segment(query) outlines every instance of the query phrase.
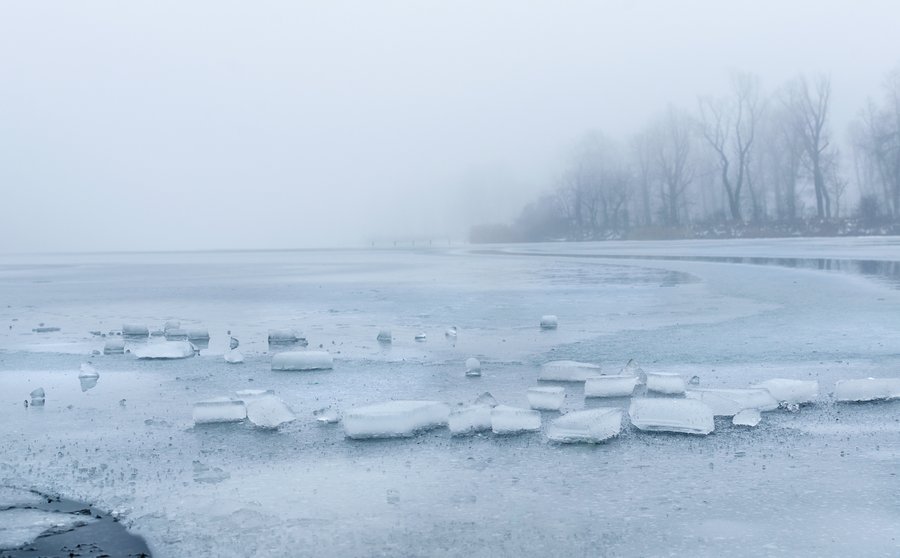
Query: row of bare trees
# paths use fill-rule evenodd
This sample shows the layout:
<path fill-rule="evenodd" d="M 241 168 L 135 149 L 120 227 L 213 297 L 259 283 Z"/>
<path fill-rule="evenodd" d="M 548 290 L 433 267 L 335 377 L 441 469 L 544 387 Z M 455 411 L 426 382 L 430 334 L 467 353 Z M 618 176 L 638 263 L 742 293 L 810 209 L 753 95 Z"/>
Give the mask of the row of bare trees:
<path fill-rule="evenodd" d="M 831 121 L 831 82 L 827 76 L 799 76 L 766 96 L 756 75 L 733 74 L 726 95 L 699 97 L 696 110 L 690 111 L 670 106 L 627 142 L 616 141 L 595 130 L 577 141 L 554 192 L 526 208 L 516 226 L 535 229 L 526 237 L 587 239 L 619 236 L 631 229 L 676 228 L 691 224 L 765 224 L 858 217 L 872 221 L 900 218 L 900 68 L 885 79 L 883 95 L 867 105 L 853 125 L 846 145 L 852 149 L 853 168 L 844 168 Z"/>

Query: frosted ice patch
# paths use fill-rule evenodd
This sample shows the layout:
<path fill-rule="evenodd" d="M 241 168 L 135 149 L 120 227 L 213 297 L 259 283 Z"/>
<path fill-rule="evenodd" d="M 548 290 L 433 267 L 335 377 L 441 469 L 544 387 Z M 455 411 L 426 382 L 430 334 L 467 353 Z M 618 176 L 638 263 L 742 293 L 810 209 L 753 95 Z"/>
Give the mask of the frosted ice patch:
<path fill-rule="evenodd" d="M 109 339 L 104 343 L 103 353 L 108 355 L 113 354 L 124 354 L 125 347 L 125 343 L 123 339 Z"/>
<path fill-rule="evenodd" d="M 469 376 L 481 376 L 481 363 L 477 358 L 471 357 L 465 361 L 466 375 Z"/>
<path fill-rule="evenodd" d="M 279 353 L 273 356 L 271 368 L 277 371 L 298 371 L 327 370 L 333 368 L 333 359 L 332 355 L 324 351 L 291 351 Z"/>
<path fill-rule="evenodd" d="M 236 349 L 231 349 L 224 354 L 224 359 L 226 363 L 233 364 L 238 364 L 244 362 L 244 358 L 242 352 Z"/>
<path fill-rule="evenodd" d="M 164 360 L 171 359 L 183 359 L 195 356 L 195 348 L 190 342 L 184 341 L 166 341 L 158 343 L 151 343 L 134 349 L 135 356 L 139 359 L 151 360 L 156 359 Z"/>
<path fill-rule="evenodd" d="M 492 429 L 491 413 L 492 407 L 486 404 L 476 404 L 455 409 L 450 414 L 448 418 L 448 425 L 452 435 L 464 435 Z"/>
<path fill-rule="evenodd" d="M 124 324 L 122 327 L 122 335 L 130 337 L 149 337 L 149 330 L 146 325 L 134 324 Z"/>
<path fill-rule="evenodd" d="M 646 385 L 648 391 L 669 395 L 681 395 L 685 393 L 685 384 L 684 380 L 680 375 L 672 373 L 648 373 L 646 376 Z"/>
<path fill-rule="evenodd" d="M 757 409 L 761 411 L 771 411 L 778 408 L 778 402 L 767 390 L 759 388 L 740 388 L 736 389 L 702 389 L 688 390 L 685 394 L 687 398 L 701 401 L 712 409 L 716 416 L 733 416 L 743 410 L 748 409 Z"/>
<path fill-rule="evenodd" d="M 639 381 L 639 378 L 630 374 L 623 374 L 621 375 L 611 375 L 590 377 L 585 380 L 584 395 L 589 398 L 596 397 L 600 398 L 607 397 L 630 397 Z"/>
<path fill-rule="evenodd" d="M 557 316 L 553 315 L 545 315 L 541 317 L 540 324 L 541 329 L 556 329 L 558 326 L 558 320 Z"/>
<path fill-rule="evenodd" d="M 274 429 L 281 425 L 292 421 L 296 418 L 293 412 L 283 400 L 273 394 L 266 394 L 261 396 L 251 398 L 245 402 L 247 419 L 258 427 L 268 429 Z"/>
<path fill-rule="evenodd" d="M 528 401 L 531 408 L 536 410 L 553 411 L 558 411 L 564 402 L 565 396 L 565 387 L 533 387 L 528 389 L 527 394 Z"/>
<path fill-rule="evenodd" d="M 80 526 L 86 525 L 96 520 L 90 516 L 30 509 L 8 509 L 0 512 L 0 549 L 13 549 L 30 543 L 42 535 L 64 532 Z"/>
<path fill-rule="evenodd" d="M 900 378 L 867 378 L 863 379 L 840 380 L 835 383 L 834 398 L 840 402 L 860 402 L 900 398 Z"/>
<path fill-rule="evenodd" d="M 753 427 L 758 425 L 761 420 L 761 412 L 757 409 L 745 409 L 734 415 L 732 422 L 734 425 L 747 426 Z"/>
<path fill-rule="evenodd" d="M 601 370 L 600 366 L 595 364 L 568 360 L 561 360 L 559 361 L 552 361 L 542 365 L 538 379 L 542 381 L 557 381 L 582 382 L 590 377 L 599 375 Z"/>
<path fill-rule="evenodd" d="M 812 403 L 818 398 L 819 388 L 818 380 L 769 379 L 752 387 L 757 388 L 766 389 L 779 403 L 797 404 Z"/>
<path fill-rule="evenodd" d="M 227 398 L 217 398 L 209 400 L 203 401 L 195 403 L 193 409 L 193 420 L 195 424 L 203 424 L 236 422 L 243 421 L 247 415 L 245 403 L 240 400 L 234 400 Z"/>
<path fill-rule="evenodd" d="M 530 409 L 518 408 L 502 405 L 498 405 L 491 410 L 491 428 L 494 434 L 513 434 L 522 432 L 537 431 L 541 429 L 541 417 L 540 412 Z"/>
<path fill-rule="evenodd" d="M 400 400 L 354 408 L 344 413 L 343 420 L 343 427 L 347 437 L 355 439 L 405 437 L 413 436 L 418 432 L 447 425 L 450 409 L 445 403 L 433 401 L 420 401 Z"/>
<path fill-rule="evenodd" d="M 566 443 L 582 442 L 587 443 L 598 443 L 618 435 L 621 431 L 622 413 L 621 409 L 605 408 L 597 408 L 568 413 L 550 422 L 547 429 L 547 436 L 552 441 Z"/>
<path fill-rule="evenodd" d="M 688 399 L 641 398 L 633 400 L 629 409 L 629 414 L 632 424 L 640 430 L 682 433 L 704 435 L 711 433 L 714 429 L 714 418 L 712 409 L 700 401 Z"/>

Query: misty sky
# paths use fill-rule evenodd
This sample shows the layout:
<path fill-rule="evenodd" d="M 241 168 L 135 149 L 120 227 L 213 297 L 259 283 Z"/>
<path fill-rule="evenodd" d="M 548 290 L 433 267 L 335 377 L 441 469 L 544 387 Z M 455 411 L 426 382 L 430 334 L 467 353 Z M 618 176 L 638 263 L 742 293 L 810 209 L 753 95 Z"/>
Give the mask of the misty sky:
<path fill-rule="evenodd" d="M 614 137 L 627 137 L 670 102 L 693 109 L 698 95 L 722 92 L 733 69 L 757 72 L 768 91 L 800 71 L 832 73 L 836 133 L 840 136 L 868 96 L 878 95 L 883 76 L 900 62 L 896 33 L 900 3 L 803 1 L 705 2 L 529 2 L 525 1 L 293 2 L 151 1 L 57 2 L 0 0 L 0 252 L 363 246 L 373 239 L 464 239 L 467 228 L 474 223 L 509 220 L 538 193 L 551 187 L 569 147 L 584 131 L 597 128 Z"/>

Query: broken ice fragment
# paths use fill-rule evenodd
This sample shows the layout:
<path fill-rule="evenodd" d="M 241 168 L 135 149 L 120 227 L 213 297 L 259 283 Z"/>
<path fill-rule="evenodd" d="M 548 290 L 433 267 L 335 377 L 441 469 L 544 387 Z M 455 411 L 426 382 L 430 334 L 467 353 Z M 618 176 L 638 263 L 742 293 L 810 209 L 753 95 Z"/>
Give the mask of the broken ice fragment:
<path fill-rule="evenodd" d="M 321 424 L 334 424 L 340 421 L 340 417 L 337 411 L 336 411 L 330 407 L 325 407 L 312 412 L 317 421 Z"/>
<path fill-rule="evenodd" d="M 647 391 L 670 395 L 680 395 L 685 393 L 685 383 L 683 379 L 680 375 L 672 373 L 647 373 L 646 378 Z"/>
<path fill-rule="evenodd" d="M 700 384 L 700 377 L 696 375 L 695 375 L 690 378 L 689 383 L 691 385 L 695 386 Z"/>
<path fill-rule="evenodd" d="M 165 338 L 170 341 L 187 340 L 188 338 L 188 331 L 178 328 L 173 328 L 165 331 Z"/>
<path fill-rule="evenodd" d="M 537 431 L 541 429 L 541 416 L 539 411 L 528 409 L 518 408 L 502 405 L 498 405 L 491 410 L 491 420 L 492 430 L 494 434 L 513 434 L 522 432 Z"/>
<path fill-rule="evenodd" d="M 541 329 L 556 329 L 558 325 L 558 320 L 557 316 L 553 315 L 545 315 L 541 317 L 540 324 Z"/>
<path fill-rule="evenodd" d="M 466 375 L 469 376 L 481 376 L 481 363 L 477 358 L 471 357 L 465 361 Z"/>
<path fill-rule="evenodd" d="M 237 349 L 239 345 L 239 340 L 234 337 L 230 337 L 229 344 L 229 348 L 232 350 Z"/>
<path fill-rule="evenodd" d="M 328 352 L 322 351 L 291 351 L 279 353 L 273 356 L 271 368 L 278 371 L 301 371 L 324 370 L 333 369 L 333 358 Z"/>
<path fill-rule="evenodd" d="M 485 392 L 477 397 L 474 402 L 476 404 L 485 404 L 495 408 L 498 404 L 497 400 L 494 398 L 490 392 Z"/>
<path fill-rule="evenodd" d="M 211 338 L 207 329 L 190 329 L 186 331 L 188 340 L 207 341 Z"/>
<path fill-rule="evenodd" d="M 415 341 L 420 342 L 425 342 L 427 338 L 426 333 L 422 332 L 416 335 L 415 336 Z"/>
<path fill-rule="evenodd" d="M 761 420 L 761 412 L 757 409 L 745 409 L 734 415 L 732 422 L 734 425 L 747 426 L 753 427 L 758 425 Z"/>
<path fill-rule="evenodd" d="M 32 331 L 36 333 L 42 333 L 55 332 L 60 331 L 60 327 L 55 327 L 43 326 L 41 327 L 33 328 Z"/>
<path fill-rule="evenodd" d="M 638 379 L 638 383 L 642 384 L 646 383 L 646 374 L 643 370 L 637 363 L 634 359 L 629 359 L 625 366 L 620 370 L 619 375 L 630 375 L 634 376 Z"/>
<path fill-rule="evenodd" d="M 547 429 L 547 436 L 552 441 L 566 443 L 584 442 L 589 443 L 598 443 L 618 435 L 621 430 L 622 418 L 622 410 L 613 408 L 597 408 L 568 413 L 550 422 Z"/>
<path fill-rule="evenodd" d="M 195 356 L 195 348 L 190 342 L 184 341 L 166 341 L 158 343 L 151 343 L 147 345 L 135 348 L 133 352 L 138 359 L 147 360 L 156 360 L 183 359 Z"/>
<path fill-rule="evenodd" d="M 268 344 L 294 344 L 307 345 L 309 341 L 299 333 L 294 330 L 269 330 L 268 335 Z"/>
<path fill-rule="evenodd" d="M 776 400 L 780 402 L 802 404 L 814 402 L 817 398 L 819 389 L 818 381 L 814 380 L 771 379 L 752 386 L 756 388 L 766 389 Z"/>
<path fill-rule="evenodd" d="M 122 327 L 122 335 L 129 337 L 149 337 L 149 330 L 146 325 L 134 324 L 124 324 Z"/>
<path fill-rule="evenodd" d="M 378 342 L 387 344 L 392 342 L 392 336 L 391 331 L 386 329 L 381 329 L 376 338 Z"/>
<path fill-rule="evenodd" d="M 267 394 L 258 397 L 254 397 L 245 402 L 247 418 L 255 425 L 261 428 L 274 429 L 283 424 L 293 421 L 296 417 L 292 411 L 283 400 L 273 394 Z"/>
<path fill-rule="evenodd" d="M 860 402 L 900 398 L 900 378 L 867 378 L 863 379 L 840 380 L 835 383 L 834 398 L 840 402 Z"/>
<path fill-rule="evenodd" d="M 684 394 L 687 398 L 701 401 L 710 407 L 713 411 L 715 416 L 733 416 L 743 410 L 748 409 L 757 409 L 761 411 L 771 411 L 778 408 L 778 402 L 767 390 L 759 388 L 739 388 L 737 389 L 701 389 L 689 390 Z"/>
<path fill-rule="evenodd" d="M 344 413 L 343 425 L 346 436 L 354 439 L 377 438 L 409 437 L 421 431 L 447 425 L 450 409 L 445 403 L 433 401 L 408 401 L 400 400 L 354 408 Z"/>
<path fill-rule="evenodd" d="M 89 363 L 81 363 L 80 372 L 78 377 L 82 391 L 85 392 L 95 387 L 96 387 L 99 377 L 98 373 Z"/>
<path fill-rule="evenodd" d="M 448 425 L 452 435 L 465 435 L 487 430 L 491 430 L 492 425 L 491 416 L 491 406 L 486 404 L 477 404 L 454 409 L 450 414 L 448 418 Z"/>
<path fill-rule="evenodd" d="M 243 401 L 226 398 L 217 398 L 209 400 L 203 401 L 195 403 L 193 409 L 193 419 L 195 424 L 204 424 L 234 422 L 239 422 L 244 420 L 247 415 L 246 407 Z"/>
<path fill-rule="evenodd" d="M 45 393 L 44 389 L 39 387 L 31 391 L 30 395 L 31 399 L 31 406 L 43 406 L 45 402 Z"/>
<path fill-rule="evenodd" d="M 125 343 L 123 339 L 108 339 L 105 343 L 103 353 L 108 355 L 111 354 L 124 354 L 125 347 Z"/>
<path fill-rule="evenodd" d="M 565 396 L 565 388 L 553 386 L 554 387 L 533 387 L 528 389 L 527 394 L 528 401 L 531 408 L 536 410 L 553 411 L 558 411 L 564 402 Z"/>
<path fill-rule="evenodd" d="M 706 435 L 714 430 L 714 419 L 712 409 L 700 401 L 689 399 L 651 398 L 641 398 L 632 400 L 629 410 L 630 419 L 633 425 L 641 430 Z"/>
<path fill-rule="evenodd" d="M 538 380 L 545 381 L 554 381 L 583 382 L 589 377 L 600 375 L 601 367 L 598 365 L 589 363 L 566 360 L 552 361 L 542 365 Z"/>
<path fill-rule="evenodd" d="M 623 374 L 625 375 L 613 375 L 589 377 L 585 381 L 584 393 L 585 397 L 630 397 L 639 381 L 639 378 L 633 375 Z"/>
<path fill-rule="evenodd" d="M 244 359 L 243 355 L 239 350 L 235 349 L 231 349 L 224 354 L 224 359 L 227 363 L 234 364 L 243 363 Z"/>
<path fill-rule="evenodd" d="M 454 326 L 449 327 L 445 332 L 445 336 L 448 337 L 453 338 L 457 337 L 458 333 L 458 329 Z"/>

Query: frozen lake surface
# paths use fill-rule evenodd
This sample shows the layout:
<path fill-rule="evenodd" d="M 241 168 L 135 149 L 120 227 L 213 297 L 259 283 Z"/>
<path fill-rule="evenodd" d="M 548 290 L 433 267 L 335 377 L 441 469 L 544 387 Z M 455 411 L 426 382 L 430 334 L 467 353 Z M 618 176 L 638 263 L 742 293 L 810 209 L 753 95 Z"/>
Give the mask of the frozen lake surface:
<path fill-rule="evenodd" d="M 154 556 L 547 556 L 797 556 L 900 556 L 900 401 L 836 404 L 831 396 L 836 380 L 900 376 L 899 238 L 809 239 L 512 245 L 411 251 L 393 250 L 3 256 L 0 266 L 0 485 L 35 490 L 89 503 L 114 515 L 146 540 Z M 716 418 L 715 431 L 706 437 L 638 431 L 625 420 L 620 436 L 596 445 L 565 445 L 548 442 L 544 431 L 558 412 L 542 412 L 544 432 L 454 437 L 443 427 L 406 439 L 348 440 L 340 424 L 319 423 L 313 413 L 322 408 L 341 411 L 394 399 L 468 404 L 487 391 L 502 405 L 525 408 L 543 363 L 560 359 L 596 363 L 613 375 L 633 357 L 647 373 L 679 373 L 686 382 L 698 375 L 700 388 L 746 388 L 772 378 L 819 380 L 819 399 L 796 412 L 766 411 L 757 427 L 733 426 L 730 418 Z M 207 329 L 211 337 L 198 356 L 177 360 L 137 360 L 134 354 L 98 355 L 110 334 L 131 323 L 162 330 L 167 320 L 179 320 L 182 330 Z M 298 418 L 267 431 L 246 422 L 193 426 L 192 404 L 248 389 L 272 389 Z M 335 358 L 332 371 L 272 372 L 272 353 L 299 348 L 267 345 L 268 330 L 296 329 L 308 340 L 307 350 L 327 350 Z M 628 398 L 584 399 L 583 383 L 539 382 L 566 388 L 562 412 L 606 406 L 628 409 Z M 239 340 L 244 363 L 230 365 L 223 358 L 232 336 Z M 85 361 L 100 374 L 91 388 L 78 379 Z M 45 389 L 44 406 L 24 405 L 36 387 Z M 480 360 L 481 377 L 466 377 L 467 358 Z M 558 315 L 558 329 L 540 329 L 541 316 Z M 380 330 L 391 330 L 389 343 L 376 340 Z M 148 341 L 128 339 L 128 350 Z"/>

